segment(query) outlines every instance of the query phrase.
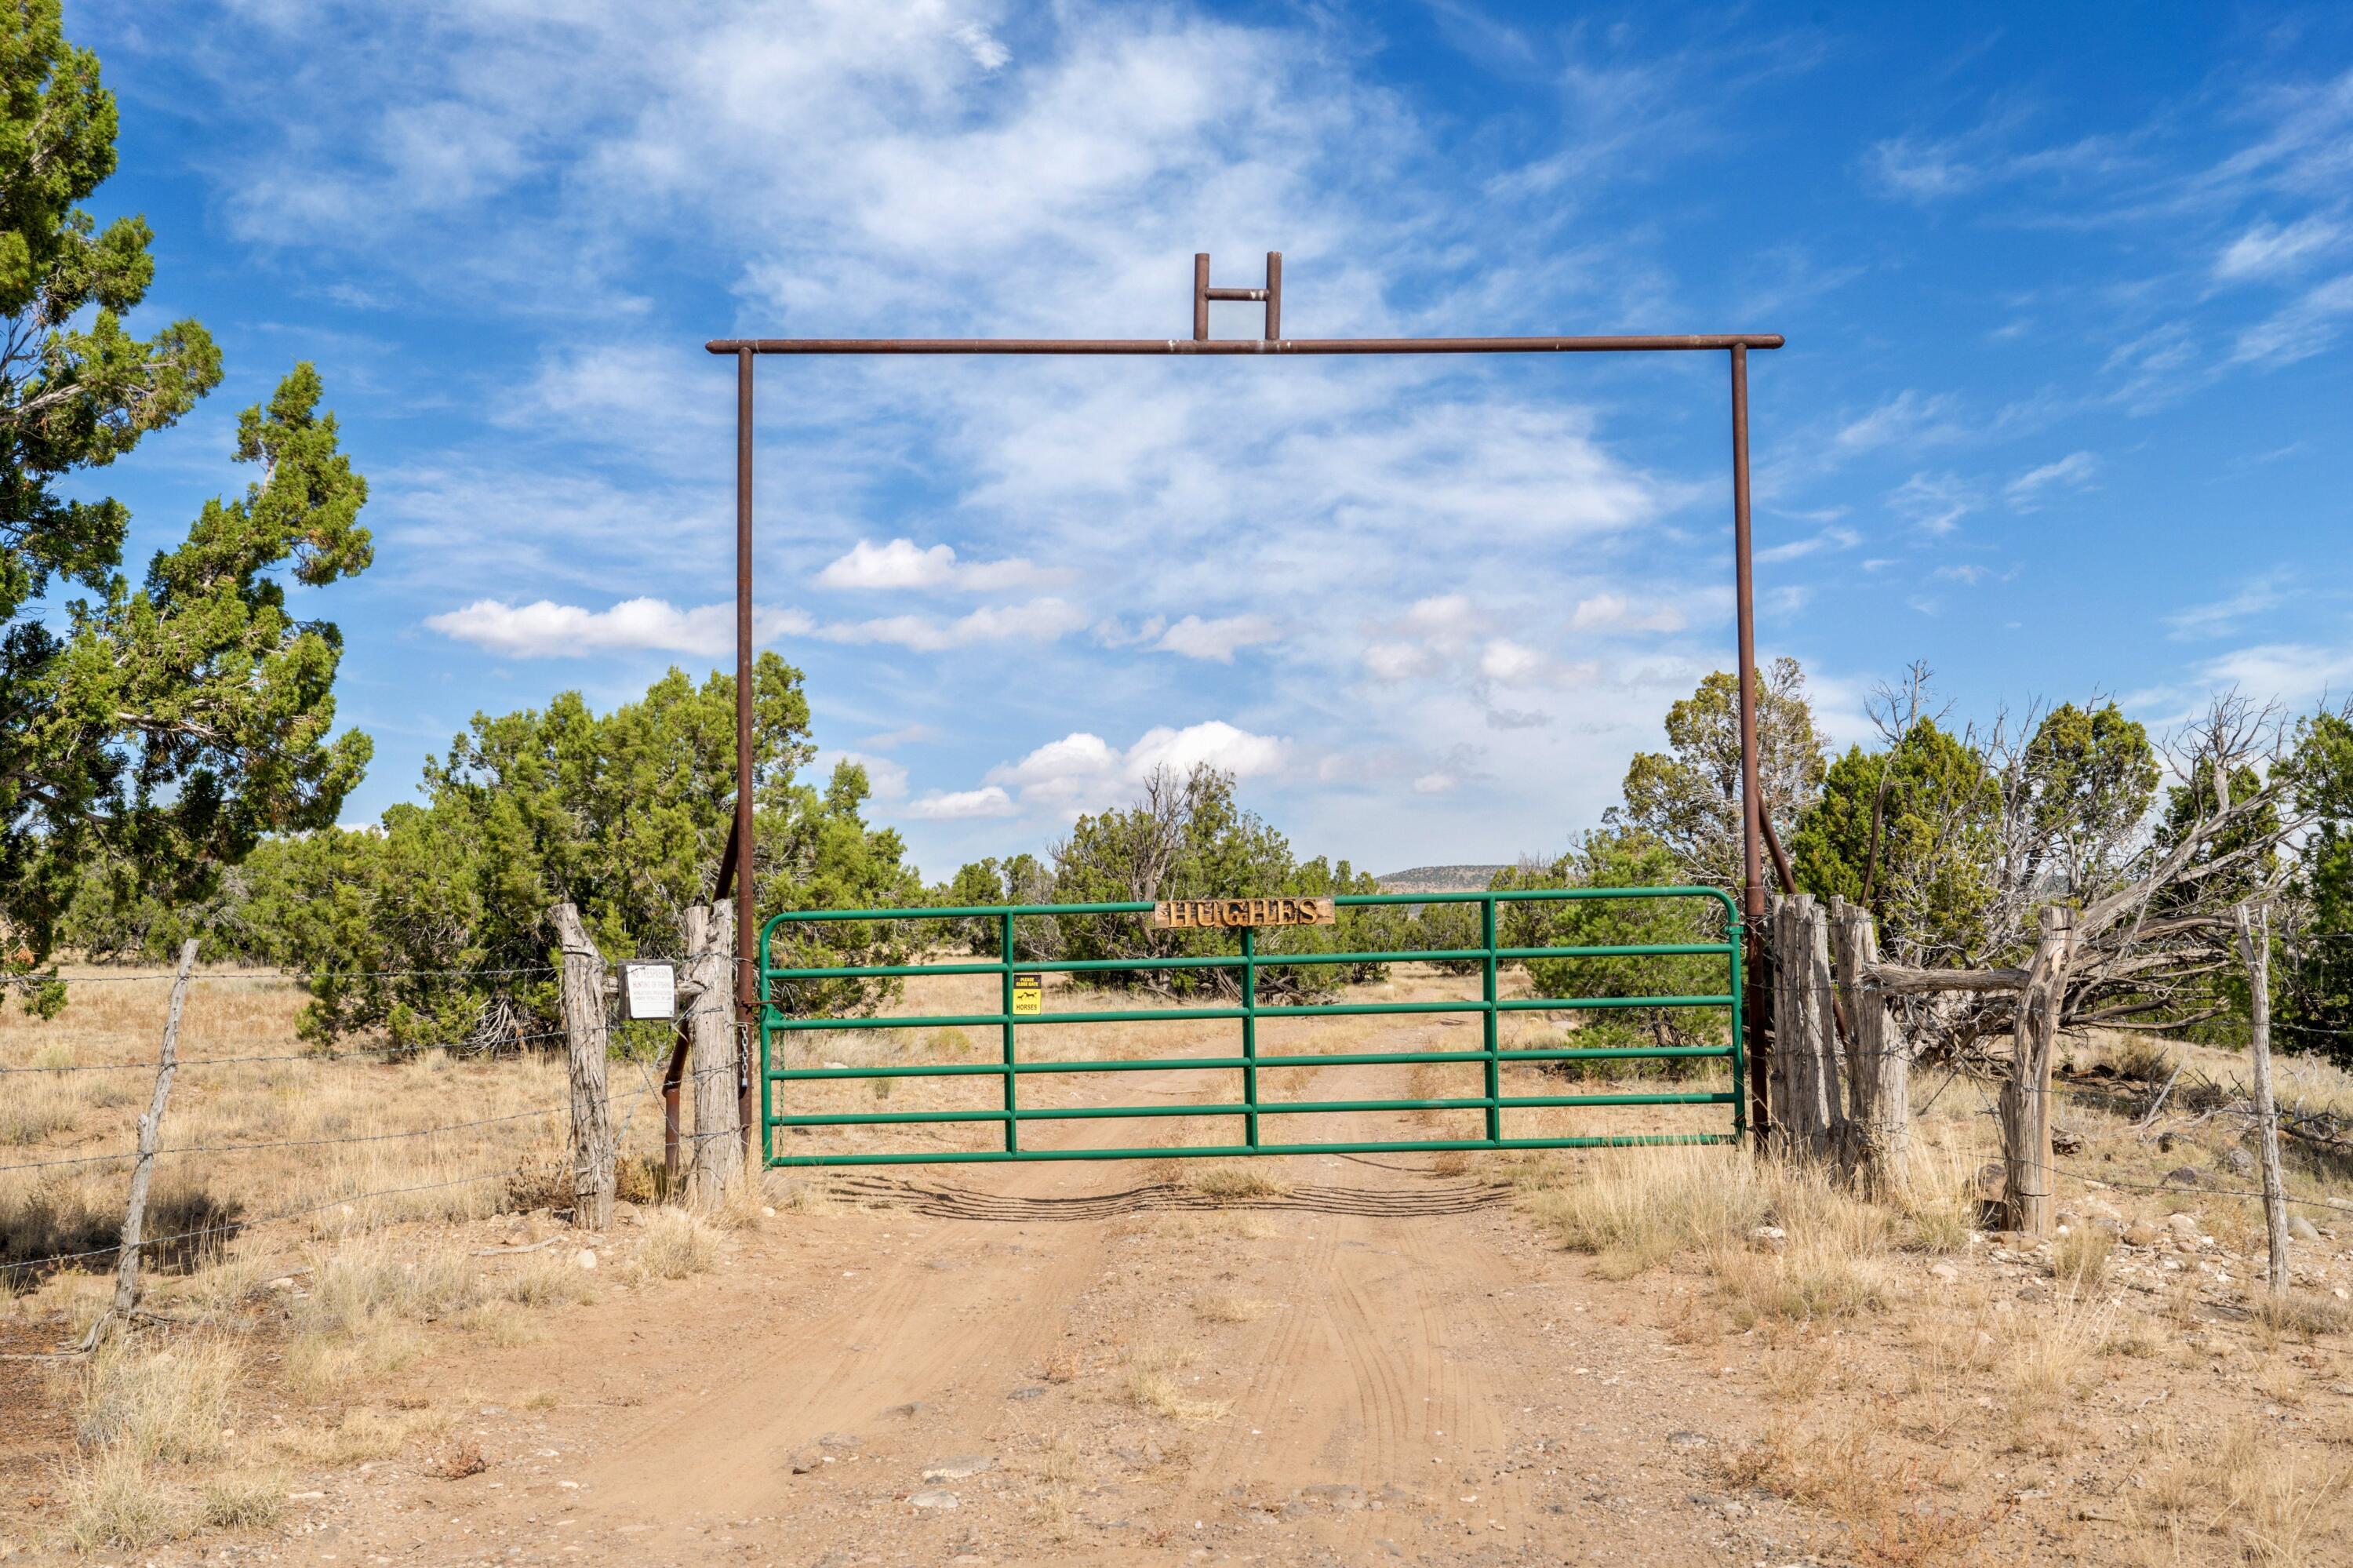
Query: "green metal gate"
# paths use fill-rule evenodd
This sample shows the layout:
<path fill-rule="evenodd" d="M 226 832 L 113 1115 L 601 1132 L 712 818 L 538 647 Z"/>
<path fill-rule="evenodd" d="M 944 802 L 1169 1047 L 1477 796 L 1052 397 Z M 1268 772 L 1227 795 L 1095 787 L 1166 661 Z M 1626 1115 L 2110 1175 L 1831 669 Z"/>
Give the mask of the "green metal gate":
<path fill-rule="evenodd" d="M 1251 927 L 1240 927 L 1237 952 L 1143 959 L 1016 960 L 1016 921 L 1029 916 L 1149 914 L 1150 902 L 783 912 L 764 924 L 759 943 L 763 1150 L 770 1166 L 893 1164 L 1591 1147 L 1736 1142 L 1746 1130 L 1741 1047 L 1741 922 L 1733 899 L 1717 888 L 1674 886 L 1339 895 L 1338 906 L 1477 905 L 1481 945 L 1430 951 L 1261 953 Z M 1723 942 L 1594 947 L 1498 947 L 1497 905 L 1629 898 L 1715 899 L 1723 905 L 1727 927 Z M 775 933 L 787 925 L 948 919 L 992 921 L 998 936 L 997 959 L 913 965 L 779 967 L 771 962 Z M 1731 1024 L 1724 1045 L 1498 1048 L 1498 1018 L 1505 1012 L 1663 1007 L 1728 1009 Z M 1506 961 L 1658 957 L 1720 957 L 1725 967 L 1724 990 L 1711 994 L 1503 999 L 1498 994 L 1499 965 Z M 1240 969 L 1240 1003 L 1227 1006 L 1104 1009 L 1017 1013 L 1015 977 L 1096 970 Z M 1260 1003 L 1258 972 L 1280 966 L 1475 962 L 1482 995 L 1460 1001 Z M 1478 1050 L 1261 1054 L 1257 1037 L 1260 1020 L 1318 1016 L 1477 1013 L 1483 1038 Z M 1150 1022 L 1223 1019 L 1240 1023 L 1238 1055 L 1024 1061 L 1018 1048 L 1021 1029 L 1082 1023 Z M 778 1066 L 772 1049 L 779 1036 L 811 1032 L 991 1027 L 1000 1033 L 1001 1058 L 996 1062 Z M 1732 1072 L 1725 1090 L 1510 1096 L 1501 1092 L 1504 1063 L 1660 1058 L 1725 1058 Z M 999 977 L 997 1012 L 923 1016 L 829 1016 L 797 1012 L 789 1005 L 796 985 L 830 980 L 962 975 Z M 1304 1101 L 1261 1098 L 1261 1075 L 1292 1068 L 1426 1063 L 1481 1064 L 1483 1091 L 1477 1097 Z M 1239 1074 L 1240 1099 L 1212 1103 L 1023 1107 L 1021 1079 L 1045 1074 L 1219 1070 Z M 795 1086 L 808 1082 L 989 1075 L 1001 1081 L 1001 1105 L 989 1109 L 797 1113 L 788 1105 Z M 1731 1124 L 1725 1131 L 1537 1138 L 1504 1137 L 1503 1112 L 1520 1107 L 1668 1106 L 1728 1106 Z M 1051 1121 L 1164 1117 L 1227 1117 L 1240 1121 L 1238 1143 L 1047 1150 L 1023 1146 L 1023 1126 Z M 1261 1138 L 1263 1118 L 1418 1110 L 1483 1111 L 1482 1138 L 1289 1142 Z M 784 1154 L 776 1147 L 778 1128 L 999 1122 L 1002 1149 Z"/>

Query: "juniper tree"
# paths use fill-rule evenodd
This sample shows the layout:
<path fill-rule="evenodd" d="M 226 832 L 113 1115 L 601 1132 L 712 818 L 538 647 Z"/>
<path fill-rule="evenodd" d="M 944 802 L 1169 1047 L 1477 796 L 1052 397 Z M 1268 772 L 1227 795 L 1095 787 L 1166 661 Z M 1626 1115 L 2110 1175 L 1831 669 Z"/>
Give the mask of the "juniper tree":
<path fill-rule="evenodd" d="M 1634 830 L 1657 841 L 1671 853 L 1677 880 L 1728 888 L 1741 886 L 1743 868 L 1738 680 L 1718 671 L 1705 677 L 1691 697 L 1672 704 L 1666 717 L 1667 753 L 1639 753 L 1632 758 L 1623 782 L 1624 806 L 1608 813 L 1610 826 Z M 1799 662 L 1785 656 L 1757 673 L 1757 712 L 1760 797 L 1769 819 L 1784 842 L 1821 789 L 1825 764 Z"/>
<path fill-rule="evenodd" d="M 175 900 L 196 896 L 266 833 L 330 822 L 369 756 L 364 736 L 331 736 L 340 637 L 332 624 L 293 614 L 287 582 L 315 588 L 365 568 L 372 545 L 356 520 L 366 489 L 343 456 L 314 370 L 303 364 L 238 421 L 237 456 L 263 471 L 239 498 L 207 502 L 181 545 L 156 554 L 137 588 L 120 570 L 128 516 L 119 501 L 61 495 L 68 475 L 104 467 L 182 415 L 219 381 L 218 354 L 200 324 L 184 320 L 140 341 L 121 323 L 153 281 L 149 227 L 133 216 L 100 227 L 79 206 L 115 168 L 116 112 L 93 55 L 63 40 L 56 0 L 26 0 L 0 14 L 0 923 L 8 937 L 0 968 L 47 1009 L 62 1002 L 58 988 L 27 980 L 47 957 L 66 899 L 100 864 Z"/>

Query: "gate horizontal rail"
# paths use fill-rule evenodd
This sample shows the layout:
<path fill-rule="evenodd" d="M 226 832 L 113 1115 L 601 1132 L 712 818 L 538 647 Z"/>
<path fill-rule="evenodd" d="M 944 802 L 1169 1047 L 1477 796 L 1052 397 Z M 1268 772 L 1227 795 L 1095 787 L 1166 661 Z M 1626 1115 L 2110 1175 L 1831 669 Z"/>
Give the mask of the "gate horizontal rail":
<path fill-rule="evenodd" d="M 1482 944 L 1436 949 L 1290 953 L 1259 952 L 1255 927 L 1239 927 L 1239 952 L 1126 959 L 1025 960 L 1016 958 L 1015 926 L 1020 918 L 1151 913 L 1151 902 L 789 911 L 770 917 L 760 932 L 762 1143 L 770 1166 L 797 1166 L 1652 1146 L 1736 1142 L 1746 1132 L 1741 1023 L 1741 923 L 1736 905 L 1720 888 L 1668 886 L 1338 895 L 1337 906 L 1477 905 Z M 1532 947 L 1497 945 L 1497 906 L 1639 898 L 1714 899 L 1725 907 L 1727 937 L 1721 942 Z M 935 964 L 791 966 L 769 963 L 775 933 L 788 925 L 951 919 L 992 921 L 997 927 L 998 959 Z M 1725 962 L 1725 986 L 1720 992 L 1609 997 L 1500 998 L 1498 969 L 1504 961 L 1713 956 Z M 1726 1008 L 1730 1016 L 1725 1045 L 1502 1048 L 1497 1025 L 1504 1013 L 1617 1010 L 1629 1008 Z M 1478 963 L 1482 994 L 1475 999 L 1410 1001 L 1260 1004 L 1257 974 L 1266 968 L 1435 962 Z M 1015 976 L 1204 969 L 1241 971 L 1239 1005 L 1015 1012 Z M 1467 1013 L 1482 1018 L 1483 1044 L 1472 1050 L 1261 1054 L 1256 1047 L 1259 1019 Z M 807 981 L 990 975 L 1000 979 L 998 1012 L 880 1017 L 798 1015 L 777 1006 L 778 992 Z M 776 1036 L 815 1033 L 985 1026 L 1001 1031 L 999 1062 L 789 1067 L 774 1063 Z M 1023 1026 L 1226 1020 L 1242 1025 L 1240 1054 L 1074 1060 L 1019 1058 L 1017 1032 Z M 1509 1096 L 1503 1093 L 1501 1068 L 1507 1062 L 1726 1059 L 1732 1088 L 1724 1091 Z M 1234 1071 L 1242 1075 L 1240 1100 L 1154 1106 L 1020 1107 L 1017 1086 L 1021 1077 L 1063 1072 Z M 1260 1095 L 1259 1073 L 1271 1068 L 1472 1063 L 1483 1067 L 1482 1094 L 1433 1098 L 1266 1099 Z M 891 1112 L 777 1114 L 776 1086 L 799 1082 L 992 1075 L 1004 1085 L 1000 1107 Z M 1504 1137 L 1501 1113 L 1514 1108 L 1730 1105 L 1733 1126 L 1722 1132 Z M 1457 1109 L 1483 1112 L 1484 1137 L 1268 1143 L 1259 1127 L 1263 1117 Z M 1243 1121 L 1243 1143 L 1076 1149 L 1025 1149 L 1018 1135 L 1024 1123 L 1228 1116 Z M 988 1124 L 1003 1127 L 1002 1149 L 779 1155 L 777 1128 Z"/>

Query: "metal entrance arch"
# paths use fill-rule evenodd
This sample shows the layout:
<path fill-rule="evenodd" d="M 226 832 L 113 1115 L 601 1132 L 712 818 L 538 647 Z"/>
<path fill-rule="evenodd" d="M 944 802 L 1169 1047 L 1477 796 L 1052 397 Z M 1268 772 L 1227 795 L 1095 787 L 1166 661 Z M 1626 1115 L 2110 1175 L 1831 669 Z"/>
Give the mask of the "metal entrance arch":
<path fill-rule="evenodd" d="M 1480 915 L 1477 947 L 1363 952 L 1260 950 L 1255 927 L 1239 927 L 1237 952 L 1134 959 L 1020 960 L 1015 927 L 1020 918 L 1149 915 L 1153 903 L 1117 903 L 781 912 L 760 933 L 760 1151 L 770 1167 L 1613 1147 L 1738 1142 L 1745 1130 L 1741 1085 L 1741 923 L 1736 904 L 1722 889 L 1676 886 L 1338 895 L 1336 906 L 1474 905 Z M 1499 946 L 1497 906 L 1631 899 L 1715 900 L 1724 906 L 1725 938 L 1722 942 L 1582 946 Z M 988 922 L 997 936 L 997 959 L 913 965 L 778 966 L 767 962 L 777 929 L 796 925 L 951 919 Z M 1506 1013 L 1663 1008 L 1726 1010 L 1724 1044 L 1502 1049 L 1498 1024 Z M 1267 969 L 1446 961 L 1477 964 L 1482 993 L 1476 1000 L 1261 1003 L 1258 975 Z M 1721 959 L 1722 990 L 1697 993 L 1593 997 L 1501 997 L 1501 964 L 1660 957 Z M 1476 1050 L 1265 1054 L 1259 1050 L 1258 1023 L 1300 1017 L 1478 1014 L 1482 1041 Z M 1044 1010 L 1041 998 L 1018 1003 L 1016 977 L 1180 969 L 1240 971 L 1238 1005 Z M 1022 1058 L 1017 1032 L 1024 1026 L 1161 1023 L 1225 1020 L 1239 1023 L 1239 1054 L 1175 1057 Z M 996 1029 L 999 1060 L 777 1066 L 774 1051 L 780 1036 L 849 1031 Z M 995 1011 L 907 1016 L 841 1016 L 786 1007 L 796 986 L 848 980 L 996 976 Z M 1294 1069 L 1428 1064 L 1478 1065 L 1482 1092 L 1470 1097 L 1296 1100 L 1261 1095 L 1261 1075 Z M 1516 1096 L 1504 1094 L 1504 1064 L 1599 1061 L 1728 1062 L 1727 1088 Z M 1024 1075 L 1139 1072 L 1224 1072 L 1237 1075 L 1240 1098 L 1208 1102 L 1025 1107 L 1018 1086 Z M 796 1089 L 816 1085 L 955 1077 L 997 1077 L 1002 1088 L 997 1107 L 909 1111 L 799 1111 L 790 1098 Z M 1729 1127 L 1714 1132 L 1508 1137 L 1504 1113 L 1542 1107 L 1728 1106 Z M 1022 1127 L 1041 1123 L 1167 1118 L 1237 1118 L 1243 1137 L 1229 1143 L 1039 1149 L 1022 1143 Z M 829 1128 L 1000 1123 L 1001 1149 L 778 1153 L 776 1134 Z M 1427 1111 L 1481 1111 L 1481 1137 L 1315 1140 L 1261 1137 L 1264 1118 Z"/>
<path fill-rule="evenodd" d="M 1269 252 L 1262 286 L 1213 288 L 1208 253 L 1194 256 L 1191 337 L 1139 339 L 717 339 L 705 344 L 710 354 L 734 357 L 737 375 L 736 662 L 737 787 L 734 819 L 717 890 L 724 897 L 731 881 L 737 902 L 736 995 L 740 1030 L 747 1041 L 762 1023 L 765 934 L 757 922 L 754 882 L 752 775 L 754 366 L 759 355 L 1311 356 L 1371 355 L 1725 352 L 1729 366 L 1744 864 L 1740 913 L 1749 949 L 1746 973 L 1752 988 L 1760 968 L 1756 946 L 1763 917 L 1762 852 L 1769 828 L 1761 817 L 1758 791 L 1748 444 L 1747 354 L 1784 346 L 1781 335 L 1760 334 L 1521 337 L 1292 339 L 1282 337 L 1282 253 Z M 1744 1009 L 1749 1097 L 1747 1129 L 1761 1141 L 1768 1128 L 1761 997 Z M 1210 305 L 1215 302 L 1257 302 L 1264 306 L 1264 332 L 1259 339 L 1211 339 Z M 739 1114 L 748 1150 L 761 1125 L 748 1047 L 739 1075 Z"/>

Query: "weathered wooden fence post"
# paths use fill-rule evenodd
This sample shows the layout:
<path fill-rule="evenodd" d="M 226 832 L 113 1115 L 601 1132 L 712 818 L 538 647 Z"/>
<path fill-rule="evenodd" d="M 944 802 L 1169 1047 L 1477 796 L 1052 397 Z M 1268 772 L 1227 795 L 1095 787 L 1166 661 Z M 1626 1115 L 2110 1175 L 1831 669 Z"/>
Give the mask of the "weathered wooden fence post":
<path fill-rule="evenodd" d="M 2053 1178 L 2050 1106 L 2052 1064 L 2075 939 L 2075 910 L 2053 904 L 2040 910 L 2041 938 L 2019 1000 L 2010 1075 L 2000 1091 L 2000 1116 L 2006 1181 L 2006 1220 L 2010 1229 L 2039 1235 L 2048 1229 Z"/>
<path fill-rule="evenodd" d="M 1909 1135 L 1909 1053 L 1881 983 L 1871 974 L 1878 962 L 1875 927 L 1868 909 L 1839 898 L 1831 901 L 1832 935 L 1841 989 L 1849 1022 L 1850 1124 L 1844 1154 L 1864 1191 L 1882 1199 L 1901 1192 L 1907 1179 Z"/>
<path fill-rule="evenodd" d="M 610 1125 L 607 1082 L 608 1031 L 605 986 L 607 964 L 573 905 L 564 901 L 551 910 L 562 951 L 560 995 L 568 1060 L 571 1097 L 571 1151 L 575 1225 L 585 1230 L 604 1231 L 611 1225 L 616 1187 L 616 1151 Z"/>
<path fill-rule="evenodd" d="M 110 1312 L 94 1324 L 83 1344 L 84 1350 L 94 1349 L 109 1321 L 129 1322 L 136 1310 L 139 1295 L 144 1213 L 158 1143 L 176 1066 L 176 1045 L 187 988 L 198 949 L 198 940 L 191 937 L 181 945 L 163 1034 L 158 1072 L 148 1109 L 138 1123 L 137 1145 L 124 1217 L 119 1238 L 115 1290 Z"/>
<path fill-rule="evenodd" d="M 1827 926 L 1821 907 L 1810 895 L 1795 895 L 1778 900 L 1773 912 L 1776 1122 L 1788 1151 L 1814 1159 L 1834 1153 L 1840 1137 L 1845 1105 L 1835 1030 Z"/>
<path fill-rule="evenodd" d="M 744 1150 L 740 1136 L 733 978 L 735 911 L 731 904 L 691 906 L 687 916 L 688 977 L 698 989 L 685 1018 L 691 1036 L 688 1075 L 692 1085 L 693 1130 L 688 1189 L 692 1202 L 713 1204 L 744 1178 Z"/>
<path fill-rule="evenodd" d="M 2271 1013 L 2269 989 L 2269 906 L 2260 904 L 2251 915 L 2248 900 L 2234 906 L 2232 916 L 2241 955 L 2248 969 L 2252 1021 L 2250 1053 L 2253 1096 L 2257 1118 L 2261 1171 L 2267 1234 L 2267 1284 L 2274 1294 L 2285 1293 L 2290 1284 L 2286 1211 L 2270 1048 Z"/>

